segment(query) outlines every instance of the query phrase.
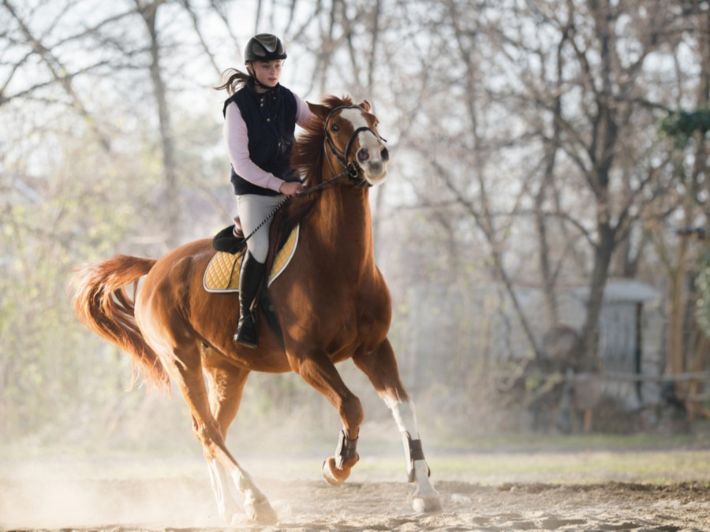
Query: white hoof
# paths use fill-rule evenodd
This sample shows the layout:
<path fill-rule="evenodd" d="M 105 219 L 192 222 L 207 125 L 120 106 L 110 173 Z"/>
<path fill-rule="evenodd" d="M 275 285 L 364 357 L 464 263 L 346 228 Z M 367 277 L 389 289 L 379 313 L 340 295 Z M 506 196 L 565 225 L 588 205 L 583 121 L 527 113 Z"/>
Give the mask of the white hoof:
<path fill-rule="evenodd" d="M 260 525 L 270 525 L 274 524 L 278 521 L 277 514 L 271 506 L 268 500 L 264 497 L 256 501 L 245 501 L 244 506 L 245 511 L 249 520 Z"/>
<path fill-rule="evenodd" d="M 428 496 L 415 496 L 412 500 L 412 506 L 415 512 L 420 513 L 431 513 L 438 512 L 442 510 L 440 499 L 438 495 L 430 495 Z"/>
<path fill-rule="evenodd" d="M 334 464 L 334 460 L 331 456 L 331 458 L 324 460 L 322 467 L 322 474 L 324 479 L 329 485 L 334 486 L 341 486 L 344 482 L 345 479 L 339 479 L 334 473 L 332 468 L 336 466 Z"/>

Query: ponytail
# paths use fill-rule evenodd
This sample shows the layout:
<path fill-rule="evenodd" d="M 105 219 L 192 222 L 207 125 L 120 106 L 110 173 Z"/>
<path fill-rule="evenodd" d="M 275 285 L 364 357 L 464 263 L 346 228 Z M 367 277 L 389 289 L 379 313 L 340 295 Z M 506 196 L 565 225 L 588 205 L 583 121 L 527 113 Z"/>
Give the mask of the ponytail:
<path fill-rule="evenodd" d="M 214 87 L 215 90 L 220 90 L 225 89 L 231 97 L 236 91 L 244 85 L 254 84 L 254 77 L 235 68 L 229 68 L 222 73 L 223 84 Z"/>

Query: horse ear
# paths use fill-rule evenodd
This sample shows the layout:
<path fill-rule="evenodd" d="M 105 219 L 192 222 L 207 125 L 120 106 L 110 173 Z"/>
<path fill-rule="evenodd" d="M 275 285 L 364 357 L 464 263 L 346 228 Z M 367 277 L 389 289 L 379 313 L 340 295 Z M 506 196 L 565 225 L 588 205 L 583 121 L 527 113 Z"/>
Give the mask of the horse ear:
<path fill-rule="evenodd" d="M 371 105 L 369 101 L 368 100 L 364 100 L 358 105 L 366 112 L 370 112 L 371 108 Z"/>
<path fill-rule="evenodd" d="M 322 105 L 316 104 L 310 102 L 306 102 L 311 112 L 315 115 L 321 120 L 325 120 L 329 110 L 328 108 Z"/>

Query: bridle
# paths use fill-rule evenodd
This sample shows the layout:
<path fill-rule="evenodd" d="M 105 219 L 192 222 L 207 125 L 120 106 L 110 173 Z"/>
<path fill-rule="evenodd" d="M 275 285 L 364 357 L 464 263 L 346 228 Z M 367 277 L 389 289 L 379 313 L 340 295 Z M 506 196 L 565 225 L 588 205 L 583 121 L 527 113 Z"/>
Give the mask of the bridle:
<path fill-rule="evenodd" d="M 303 188 L 296 196 L 301 196 L 320 191 L 330 186 L 337 184 L 339 180 L 345 177 L 349 178 L 357 186 L 363 188 L 372 186 L 361 174 L 361 169 L 354 161 L 348 162 L 349 153 L 353 143 L 358 134 L 363 131 L 369 131 L 375 135 L 381 141 L 386 143 L 387 141 L 371 128 L 366 126 L 360 127 L 355 130 L 348 141 L 344 153 L 339 150 L 330 136 L 328 130 L 328 125 L 332 115 L 337 111 L 350 108 L 355 109 L 362 109 L 358 106 L 354 105 L 341 105 L 330 110 L 324 121 L 325 137 L 325 146 L 329 147 L 340 163 L 343 166 L 344 170 L 327 180 L 315 185 Z M 291 196 L 285 196 L 281 202 L 277 204 L 267 217 L 245 238 L 245 242 L 250 238 L 278 212 L 283 207 L 291 200 Z"/>
<path fill-rule="evenodd" d="M 335 113 L 344 109 L 362 109 L 356 105 L 341 105 L 330 110 L 324 121 L 325 139 L 325 145 L 330 149 L 344 169 L 341 173 L 328 180 L 327 183 L 346 176 L 357 186 L 362 187 L 371 187 L 372 185 L 362 176 L 361 169 L 354 161 L 348 161 L 352 146 L 359 133 L 365 131 L 369 131 L 382 142 L 388 142 L 369 126 L 363 126 L 355 129 L 351 135 L 347 143 L 344 152 L 339 150 L 332 139 L 329 132 L 329 123 L 332 117 Z"/>

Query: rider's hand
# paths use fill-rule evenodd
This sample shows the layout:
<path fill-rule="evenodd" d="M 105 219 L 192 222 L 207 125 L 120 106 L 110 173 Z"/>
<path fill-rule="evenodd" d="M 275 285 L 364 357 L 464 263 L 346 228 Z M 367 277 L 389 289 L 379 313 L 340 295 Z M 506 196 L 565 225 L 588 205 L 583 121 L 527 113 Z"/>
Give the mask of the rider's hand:
<path fill-rule="evenodd" d="M 285 182 L 279 187 L 279 192 L 287 196 L 291 196 L 295 195 L 303 190 L 303 185 L 299 182 Z"/>

